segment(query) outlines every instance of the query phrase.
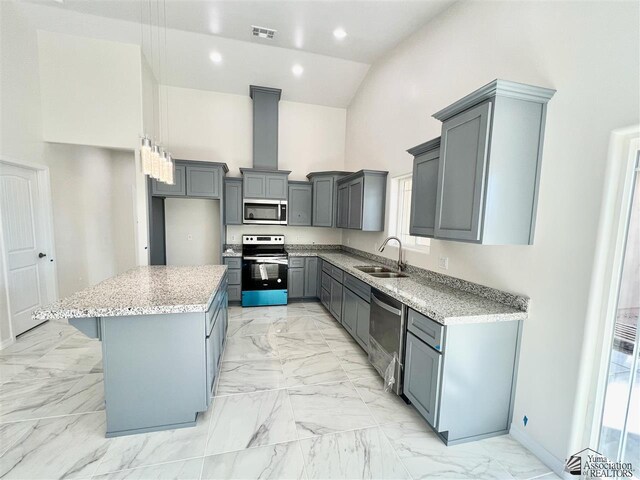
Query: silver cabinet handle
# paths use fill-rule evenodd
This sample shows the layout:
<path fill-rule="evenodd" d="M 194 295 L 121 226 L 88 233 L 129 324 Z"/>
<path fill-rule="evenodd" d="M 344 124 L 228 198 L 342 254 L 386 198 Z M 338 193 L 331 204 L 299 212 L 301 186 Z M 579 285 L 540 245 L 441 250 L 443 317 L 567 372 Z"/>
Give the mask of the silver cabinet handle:
<path fill-rule="evenodd" d="M 372 293 L 371 298 L 377 305 L 385 310 L 398 316 L 400 316 L 402 312 L 400 310 L 386 304 L 379 299 Z"/>

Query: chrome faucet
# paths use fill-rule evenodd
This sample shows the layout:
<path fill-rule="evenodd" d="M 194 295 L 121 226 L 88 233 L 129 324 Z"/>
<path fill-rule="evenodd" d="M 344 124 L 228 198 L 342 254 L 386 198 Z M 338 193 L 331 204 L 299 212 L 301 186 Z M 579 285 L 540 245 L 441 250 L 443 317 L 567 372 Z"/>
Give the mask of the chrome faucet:
<path fill-rule="evenodd" d="M 379 252 L 383 252 L 385 247 L 390 240 L 395 240 L 399 243 L 398 251 L 399 249 L 398 255 L 398 259 L 397 263 L 398 271 L 401 272 L 406 267 L 406 263 L 402 262 L 402 245 L 401 241 L 398 237 L 394 236 L 387 237 L 379 248 Z"/>

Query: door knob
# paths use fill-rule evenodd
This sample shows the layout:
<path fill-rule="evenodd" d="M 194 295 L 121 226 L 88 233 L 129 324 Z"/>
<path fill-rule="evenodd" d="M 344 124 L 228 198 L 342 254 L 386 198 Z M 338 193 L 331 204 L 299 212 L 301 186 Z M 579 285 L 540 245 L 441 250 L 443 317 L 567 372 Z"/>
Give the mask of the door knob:
<path fill-rule="evenodd" d="M 38 257 L 41 258 L 46 257 L 46 254 L 45 254 L 41 252 L 42 253 L 39 253 Z"/>

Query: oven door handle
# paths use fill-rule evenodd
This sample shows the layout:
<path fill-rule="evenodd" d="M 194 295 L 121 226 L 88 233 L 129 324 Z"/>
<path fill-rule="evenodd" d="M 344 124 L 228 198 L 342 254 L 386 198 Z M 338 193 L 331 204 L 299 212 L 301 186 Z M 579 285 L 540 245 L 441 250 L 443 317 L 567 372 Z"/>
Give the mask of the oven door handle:
<path fill-rule="evenodd" d="M 287 258 L 273 257 L 261 257 L 245 256 L 242 260 L 247 260 L 254 261 L 258 263 L 285 264 L 289 263 Z"/>
<path fill-rule="evenodd" d="M 372 292 L 371 297 L 371 298 L 375 304 L 387 311 L 394 314 L 395 315 L 400 316 L 402 312 L 400 310 L 386 304 L 379 299 Z"/>

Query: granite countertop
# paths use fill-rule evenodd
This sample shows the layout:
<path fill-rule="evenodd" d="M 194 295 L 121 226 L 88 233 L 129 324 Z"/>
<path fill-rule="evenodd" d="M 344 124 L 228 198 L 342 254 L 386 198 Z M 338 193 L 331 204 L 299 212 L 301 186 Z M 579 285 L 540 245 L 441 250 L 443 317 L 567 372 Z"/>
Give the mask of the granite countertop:
<path fill-rule="evenodd" d="M 409 273 L 409 277 L 401 278 L 377 278 L 360 271 L 354 266 L 373 265 L 383 265 L 367 258 L 345 253 L 341 251 L 298 250 L 294 252 L 289 251 L 289 256 L 316 256 L 336 266 L 373 287 L 395 298 L 417 311 L 445 325 L 518 320 L 522 320 L 528 317 L 527 312 L 487 297 L 468 292 L 431 280 L 420 275 Z M 496 291 L 497 298 L 500 292 Z"/>
<path fill-rule="evenodd" d="M 63 299 L 34 311 L 33 318 L 41 320 L 90 317 L 103 317 L 179 313 L 206 312 L 216 292 L 227 269 L 225 265 L 206 265 L 202 266 L 144 266 L 134 268 L 124 273 L 106 280 L 94 286 L 75 293 Z"/>
<path fill-rule="evenodd" d="M 224 251 L 222 254 L 223 259 L 224 258 L 231 257 L 240 257 L 242 256 L 242 252 L 241 251 L 237 251 L 233 250 L 235 251 L 229 252 Z"/>

